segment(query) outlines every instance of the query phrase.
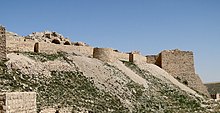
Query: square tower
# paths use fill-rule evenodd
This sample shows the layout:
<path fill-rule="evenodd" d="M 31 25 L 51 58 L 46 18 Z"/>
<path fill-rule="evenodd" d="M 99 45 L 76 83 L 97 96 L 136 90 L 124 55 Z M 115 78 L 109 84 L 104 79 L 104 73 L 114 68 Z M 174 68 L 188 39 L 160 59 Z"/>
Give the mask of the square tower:
<path fill-rule="evenodd" d="M 6 60 L 7 56 L 6 45 L 6 38 L 5 31 L 5 27 L 4 27 L 0 25 L 0 61 L 5 60 Z"/>

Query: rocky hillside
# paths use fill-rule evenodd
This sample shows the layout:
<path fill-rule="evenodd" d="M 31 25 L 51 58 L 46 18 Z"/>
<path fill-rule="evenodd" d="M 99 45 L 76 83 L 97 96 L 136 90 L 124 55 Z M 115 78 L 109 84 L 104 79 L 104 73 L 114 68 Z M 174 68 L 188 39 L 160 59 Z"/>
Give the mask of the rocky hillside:
<path fill-rule="evenodd" d="M 37 92 L 37 106 L 38 112 L 45 113 L 60 111 L 59 113 L 65 112 L 76 113 L 80 112 L 99 113 L 130 113 L 144 113 L 142 112 L 151 113 L 198 113 L 215 113 L 220 112 L 219 102 L 211 101 L 200 95 L 186 86 L 180 83 L 162 69 L 152 64 L 135 64 L 125 61 L 118 61 L 114 63 L 108 63 L 92 58 L 76 55 L 78 54 L 69 54 L 65 53 L 51 54 L 24 52 L 20 52 L 16 53 L 12 53 L 8 54 L 9 61 L 1 62 L 0 69 L 0 88 L 1 92 L 26 91 L 33 91 Z"/>

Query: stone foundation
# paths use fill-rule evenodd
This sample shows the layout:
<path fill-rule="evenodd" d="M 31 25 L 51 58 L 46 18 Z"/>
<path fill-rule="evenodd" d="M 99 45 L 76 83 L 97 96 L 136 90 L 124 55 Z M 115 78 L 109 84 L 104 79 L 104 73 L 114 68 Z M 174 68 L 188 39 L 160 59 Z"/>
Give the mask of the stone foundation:
<path fill-rule="evenodd" d="M 0 113 L 36 113 L 36 93 L 34 92 L 12 92 L 10 93 L 1 93 L 0 96 Z"/>

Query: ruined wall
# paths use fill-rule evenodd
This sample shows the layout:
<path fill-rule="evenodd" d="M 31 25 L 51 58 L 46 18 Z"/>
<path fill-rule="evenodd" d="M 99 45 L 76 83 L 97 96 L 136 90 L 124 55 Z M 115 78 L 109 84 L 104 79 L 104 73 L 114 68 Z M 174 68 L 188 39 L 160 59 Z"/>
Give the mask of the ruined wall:
<path fill-rule="evenodd" d="M 129 53 L 129 60 L 130 62 L 139 63 L 146 63 L 146 57 L 136 53 Z"/>
<path fill-rule="evenodd" d="M 34 52 L 34 48 L 36 43 L 38 43 L 38 51 L 42 53 L 53 54 L 61 51 L 69 53 L 76 53 L 74 54 L 85 56 L 92 57 L 93 53 L 93 48 L 89 46 L 81 46 L 67 45 L 63 45 L 51 43 L 45 42 L 38 42 L 35 40 L 30 39 L 20 38 L 7 37 L 7 51 L 8 53 L 16 51 L 25 52 Z"/>
<path fill-rule="evenodd" d="M 161 67 L 161 54 L 157 55 L 150 55 L 146 56 L 146 62 L 152 64 L 156 64 L 157 66 Z"/>
<path fill-rule="evenodd" d="M 7 51 L 8 53 L 16 51 L 25 52 L 31 51 L 29 52 L 34 52 L 34 46 L 36 42 L 36 41 L 30 39 L 20 38 L 15 38 L 7 37 L 7 44 L 6 42 Z"/>
<path fill-rule="evenodd" d="M 165 50 L 160 53 L 161 57 L 161 65 L 162 69 L 163 69 L 169 73 L 177 79 L 183 83 L 194 89 L 203 94 L 209 96 L 209 94 L 206 88 L 203 84 L 201 80 L 197 74 L 196 76 L 194 65 L 193 52 L 189 51 L 171 50 Z"/>
<path fill-rule="evenodd" d="M 189 51 L 170 50 L 164 50 L 166 51 L 162 51 L 161 53 L 162 61 L 162 65 L 161 63 L 162 68 L 175 77 L 179 76 L 180 74 L 183 75 L 181 74 L 193 75 L 195 74 L 194 63 L 193 56 L 193 52 Z"/>
<path fill-rule="evenodd" d="M 1 93 L 0 96 L 0 113 L 36 113 L 36 93 L 34 92 L 12 92 L 10 93 Z"/>
<path fill-rule="evenodd" d="M 6 41 L 5 28 L 2 26 L 0 26 L 0 60 L 6 60 L 7 57 L 5 56 L 7 56 L 6 51 Z"/>
<path fill-rule="evenodd" d="M 93 53 L 93 58 L 99 59 L 100 60 L 104 62 L 112 62 L 116 61 L 116 58 L 115 58 L 113 49 L 109 48 L 94 48 Z"/>
<path fill-rule="evenodd" d="M 114 51 L 113 53 L 115 58 L 118 60 L 129 61 L 129 54 L 125 53 L 117 52 Z"/>
<path fill-rule="evenodd" d="M 91 57 L 93 56 L 93 48 L 89 46 L 79 46 L 67 45 L 63 45 L 55 44 L 51 43 L 39 42 L 39 52 L 44 53 L 52 54 L 53 53 L 61 52 L 61 51 L 69 53 L 75 53 L 75 54 L 84 56 Z"/>

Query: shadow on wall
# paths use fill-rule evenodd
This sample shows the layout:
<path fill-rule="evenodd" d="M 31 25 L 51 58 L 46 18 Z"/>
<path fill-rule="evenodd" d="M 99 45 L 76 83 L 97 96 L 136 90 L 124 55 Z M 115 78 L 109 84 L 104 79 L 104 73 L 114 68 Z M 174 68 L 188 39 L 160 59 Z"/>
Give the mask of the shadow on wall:
<path fill-rule="evenodd" d="M 57 39 L 53 39 L 51 43 L 57 44 L 61 44 L 61 42 Z"/>
<path fill-rule="evenodd" d="M 63 44 L 66 45 L 70 45 L 72 44 L 68 41 L 67 41 Z"/>
<path fill-rule="evenodd" d="M 37 43 L 39 42 L 35 43 L 34 48 L 34 52 L 39 53 L 39 43 Z"/>

